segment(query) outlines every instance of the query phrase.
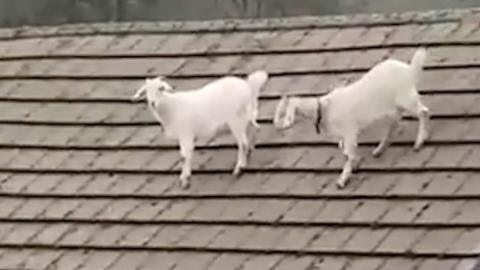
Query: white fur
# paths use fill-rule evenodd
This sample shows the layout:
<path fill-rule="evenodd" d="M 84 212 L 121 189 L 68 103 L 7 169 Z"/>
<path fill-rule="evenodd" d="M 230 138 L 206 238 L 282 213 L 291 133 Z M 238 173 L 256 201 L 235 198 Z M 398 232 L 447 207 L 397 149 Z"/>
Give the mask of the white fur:
<path fill-rule="evenodd" d="M 148 104 L 155 118 L 162 124 L 166 137 L 179 140 L 181 155 L 184 161 L 180 178 L 182 187 L 187 188 L 191 174 L 191 165 L 194 148 L 195 138 L 209 138 L 215 135 L 222 128 L 227 125 L 237 142 L 238 146 L 238 152 L 237 163 L 233 172 L 237 176 L 246 165 L 249 152 L 254 148 L 254 142 L 250 142 L 247 133 L 248 123 L 252 124 L 257 130 L 259 126 L 256 121 L 258 113 L 258 101 L 259 91 L 268 79 L 268 74 L 263 71 L 258 71 L 251 74 L 245 79 L 229 76 L 224 77 L 209 83 L 199 89 L 179 92 L 172 92 L 172 87 L 161 78 L 147 79 L 143 86 L 139 88 L 132 99 L 137 101 L 145 93 Z"/>
<path fill-rule="evenodd" d="M 415 150 L 419 150 L 428 136 L 429 109 L 421 102 L 417 87 L 426 57 L 426 49 L 420 48 L 415 53 L 409 64 L 393 59 L 386 60 L 376 65 L 357 81 L 347 86 L 338 87 L 326 95 L 319 98 L 288 98 L 284 96 L 277 106 L 274 119 L 274 123 L 277 128 L 287 128 L 293 125 L 296 112 L 298 112 L 312 116 L 316 115 L 316 111 L 320 110 L 322 119 L 318 127 L 330 138 L 337 141 L 347 159 L 337 183 L 338 187 L 343 188 L 348 181 L 357 162 L 356 150 L 359 133 L 378 120 L 387 119 L 389 124 L 378 146 L 373 150 L 373 155 L 377 157 L 381 155 L 389 144 L 389 137 L 401 118 L 401 113 L 406 112 L 417 116 L 419 120 L 419 126 L 416 141 L 414 146 Z M 285 116 L 281 123 L 281 116 L 284 112 Z"/>

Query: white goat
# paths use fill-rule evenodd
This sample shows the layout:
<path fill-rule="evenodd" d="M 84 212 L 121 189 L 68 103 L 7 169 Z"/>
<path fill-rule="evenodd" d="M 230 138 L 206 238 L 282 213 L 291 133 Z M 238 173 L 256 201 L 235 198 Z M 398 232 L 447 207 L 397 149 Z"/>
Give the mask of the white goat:
<path fill-rule="evenodd" d="M 416 116 L 419 120 L 419 124 L 414 149 L 417 150 L 421 148 L 428 136 L 429 109 L 422 103 L 417 87 L 426 57 L 426 50 L 422 47 L 415 52 L 410 64 L 392 59 L 388 59 L 376 65 L 358 80 L 347 86 L 338 87 L 329 93 L 319 98 L 304 98 L 283 96 L 277 106 L 274 118 L 274 125 L 280 129 L 287 128 L 293 125 L 297 111 L 310 116 L 316 115 L 315 126 L 318 134 L 322 130 L 329 138 L 338 142 L 339 147 L 347 159 L 341 174 L 336 183 L 339 188 L 343 188 L 347 183 L 352 173 L 352 169 L 358 165 L 356 153 L 358 137 L 359 133 L 378 120 L 388 120 L 389 124 L 378 145 L 371 153 L 378 158 L 385 150 L 389 143 L 389 138 L 400 120 L 402 112 L 407 112 Z M 280 121 L 283 114 L 285 114 L 283 122 Z"/>
<path fill-rule="evenodd" d="M 146 79 L 145 83 L 140 87 L 131 100 L 138 100 L 145 94 L 149 106 L 155 118 L 160 122 L 167 137 L 179 141 L 181 155 L 183 159 L 183 165 L 180 177 L 180 183 L 183 188 L 188 188 L 191 174 L 191 165 L 196 138 L 209 138 L 215 135 L 226 124 L 237 141 L 238 147 L 237 163 L 232 174 L 237 175 L 246 166 L 248 157 L 254 146 L 255 142 L 250 142 L 246 131 L 250 122 L 257 132 L 259 126 L 256 121 L 258 113 L 258 98 L 260 90 L 268 80 L 268 74 L 263 71 L 258 71 L 249 75 L 246 79 L 230 76 L 224 77 L 209 83 L 199 89 L 179 92 L 173 92 L 171 86 L 162 78 Z"/>

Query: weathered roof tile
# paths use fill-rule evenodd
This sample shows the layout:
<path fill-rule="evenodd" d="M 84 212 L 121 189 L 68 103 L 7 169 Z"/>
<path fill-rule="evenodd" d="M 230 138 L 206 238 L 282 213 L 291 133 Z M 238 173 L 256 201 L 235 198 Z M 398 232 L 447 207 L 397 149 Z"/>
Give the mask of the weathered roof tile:
<path fill-rule="evenodd" d="M 462 269 L 472 265 L 478 252 L 477 211 L 478 131 L 478 62 L 477 58 L 478 22 L 461 20 L 465 13 L 452 11 L 435 15 L 412 13 L 387 16 L 362 15 L 332 19 L 296 18 L 261 22 L 257 21 L 166 24 L 161 23 L 109 24 L 22 30 L 17 33 L 2 32 L 0 68 L 0 134 L 1 204 L 0 244 L 10 244 L 0 251 L 0 268 L 91 269 L 217 269 L 376 269 Z M 410 118 L 402 122 L 402 130 L 394 135 L 392 146 L 378 160 L 370 155 L 384 127 L 379 123 L 361 135 L 359 154 L 362 158 L 359 170 L 346 189 L 338 190 L 334 184 L 345 158 L 335 144 L 316 134 L 311 120 L 305 119 L 289 130 L 277 131 L 270 122 L 280 94 L 321 95 L 339 85 L 353 82 L 374 64 L 389 56 L 408 61 L 417 46 L 428 46 L 430 55 L 419 89 L 432 113 L 431 136 L 423 150 L 416 152 L 412 149 L 418 123 Z M 231 176 L 237 152 L 235 141 L 229 133 L 200 141 L 195 153 L 192 183 L 190 190 L 180 190 L 178 178 L 181 160 L 176 141 L 166 139 L 145 105 L 127 101 L 147 76 L 166 75 L 177 90 L 195 89 L 217 77 L 232 73 L 242 75 L 260 68 L 266 68 L 272 75 L 267 87 L 261 92 L 260 109 L 261 128 L 257 146 L 244 173 L 238 178 Z"/>

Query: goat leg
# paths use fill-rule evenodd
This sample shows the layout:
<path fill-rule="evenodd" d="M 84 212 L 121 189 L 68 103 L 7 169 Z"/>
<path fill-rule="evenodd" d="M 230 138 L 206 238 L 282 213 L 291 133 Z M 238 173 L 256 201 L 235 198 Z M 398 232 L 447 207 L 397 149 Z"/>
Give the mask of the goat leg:
<path fill-rule="evenodd" d="M 426 139 L 428 138 L 429 134 L 428 129 L 429 119 L 430 117 L 428 108 L 424 107 L 421 108 L 418 114 L 419 123 L 417 137 L 414 146 L 414 150 L 417 151 L 422 147 Z"/>
<path fill-rule="evenodd" d="M 342 172 L 339 178 L 337 179 L 336 184 L 339 189 L 343 189 L 345 187 L 349 180 L 352 174 L 352 171 L 356 165 L 356 156 L 357 140 L 356 136 L 349 136 L 349 137 L 343 140 L 344 144 L 344 149 L 343 151 L 346 158 L 346 161 L 343 167 Z"/>
<path fill-rule="evenodd" d="M 390 117 L 388 125 L 382 137 L 380 142 L 376 148 L 372 151 L 372 155 L 376 158 L 380 157 L 384 152 L 389 145 L 390 143 L 390 138 L 392 134 L 396 129 L 400 120 L 401 115 L 399 114 L 394 116 Z"/>
<path fill-rule="evenodd" d="M 247 162 L 247 158 L 249 146 L 249 142 L 247 134 L 248 124 L 248 120 L 244 121 L 243 119 L 237 119 L 239 120 L 228 124 L 230 128 L 232 135 L 236 138 L 238 150 L 237 155 L 237 162 L 234 169 L 232 174 L 235 176 L 239 176 L 242 169 L 246 166 Z"/>
<path fill-rule="evenodd" d="M 183 159 L 182 171 L 180 177 L 180 184 L 183 189 L 187 189 L 190 185 L 191 170 L 191 166 L 193 155 L 194 148 L 193 139 L 184 139 L 180 141 L 180 147 L 181 155 Z"/>
<path fill-rule="evenodd" d="M 252 131 L 251 129 L 251 134 L 249 140 L 247 156 L 247 160 L 249 160 L 252 154 L 255 149 L 256 142 L 259 131 L 259 128 L 253 127 Z"/>
<path fill-rule="evenodd" d="M 248 143 L 241 143 L 243 142 L 239 143 L 238 149 L 237 162 L 233 172 L 234 177 L 235 176 L 239 176 L 242 170 L 246 165 L 246 162 L 248 154 L 248 147 L 249 149 Z"/>

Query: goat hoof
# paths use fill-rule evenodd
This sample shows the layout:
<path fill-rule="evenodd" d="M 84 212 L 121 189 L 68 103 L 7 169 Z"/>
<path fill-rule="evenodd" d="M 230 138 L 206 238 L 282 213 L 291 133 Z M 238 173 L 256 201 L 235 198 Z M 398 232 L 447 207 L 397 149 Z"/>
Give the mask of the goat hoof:
<path fill-rule="evenodd" d="M 376 158 L 379 158 L 383 153 L 384 152 L 383 149 L 374 149 L 376 150 L 372 151 L 372 156 Z"/>
<path fill-rule="evenodd" d="M 188 189 L 190 186 L 190 182 L 188 181 L 181 181 L 180 184 L 181 188 L 184 189 Z"/>
<path fill-rule="evenodd" d="M 336 184 L 337 188 L 340 189 L 344 189 L 346 184 L 346 182 L 344 181 L 337 181 Z"/>
<path fill-rule="evenodd" d="M 180 185 L 182 189 L 188 189 L 190 185 L 190 178 L 189 180 L 190 176 L 188 175 L 182 175 L 180 178 Z"/>
<path fill-rule="evenodd" d="M 414 148 L 413 146 L 414 151 L 418 151 L 422 148 L 423 144 L 424 143 L 415 143 Z"/>
<path fill-rule="evenodd" d="M 232 175 L 238 178 L 239 177 L 241 176 L 242 171 L 242 167 L 238 166 L 236 167 L 235 168 L 232 174 Z"/>

